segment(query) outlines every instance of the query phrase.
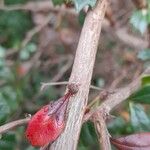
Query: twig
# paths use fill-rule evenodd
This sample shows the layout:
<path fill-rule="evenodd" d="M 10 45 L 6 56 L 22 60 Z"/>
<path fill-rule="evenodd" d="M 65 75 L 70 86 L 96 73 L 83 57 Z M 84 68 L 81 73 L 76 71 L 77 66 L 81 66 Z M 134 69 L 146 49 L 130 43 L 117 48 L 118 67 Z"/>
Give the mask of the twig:
<path fill-rule="evenodd" d="M 67 81 L 62 81 L 60 82 L 50 82 L 46 83 L 42 82 L 41 85 L 41 89 L 42 91 L 45 87 L 49 86 L 62 85 L 66 85 L 70 83 Z M 98 91 L 102 90 L 102 89 L 93 85 L 90 85 L 90 88 L 96 90 L 100 90 Z"/>
<path fill-rule="evenodd" d="M 96 109 L 91 111 L 87 114 L 84 117 L 83 122 L 86 122 L 94 113 L 98 111 L 107 110 L 107 114 L 108 113 L 114 109 L 114 107 L 115 107 L 119 104 L 125 100 L 133 93 L 138 90 L 141 86 L 141 77 L 142 75 L 147 74 L 149 74 L 150 76 L 150 66 L 141 76 L 129 84 L 129 85 L 123 88 L 116 89 L 112 94 L 109 94 L 105 101 Z"/>
<path fill-rule="evenodd" d="M 123 27 L 112 30 L 112 26 L 111 28 L 107 22 L 104 22 L 103 25 L 103 30 L 104 30 L 109 33 L 109 36 L 114 39 L 114 37 L 117 41 L 118 40 L 123 43 L 131 47 L 135 48 L 139 50 L 140 48 L 140 50 L 146 48 L 147 48 L 148 44 L 148 41 L 144 40 L 141 38 L 140 38 L 128 33 L 128 29 L 125 27 Z"/>
<path fill-rule="evenodd" d="M 28 118 L 22 119 L 8 123 L 4 125 L 0 126 L 0 134 L 4 133 L 11 129 L 21 125 L 23 125 L 27 123 L 28 123 L 28 122 L 30 119 L 30 117 L 26 117 Z"/>
<path fill-rule="evenodd" d="M 82 120 L 87 103 L 88 99 L 89 89 L 93 70 L 94 66 L 95 58 L 101 30 L 102 23 L 105 13 L 107 5 L 107 0 L 98 0 L 96 5 L 94 9 L 93 9 L 88 12 L 86 17 L 84 23 L 80 37 L 77 49 L 73 67 L 71 75 L 69 82 L 72 83 L 80 84 L 79 91 L 76 96 L 72 97 L 70 100 L 68 110 L 68 116 L 65 129 L 64 131 L 56 141 L 50 146 L 50 150 L 76 150 L 78 142 L 80 132 L 82 124 Z"/>
<path fill-rule="evenodd" d="M 115 89 L 119 84 L 120 82 L 121 84 L 121 80 L 122 82 L 124 78 L 127 77 L 127 73 L 126 70 L 123 70 L 120 74 L 119 78 L 118 76 L 112 83 L 111 82 L 110 89 Z"/>
<path fill-rule="evenodd" d="M 52 82 L 55 82 L 61 79 L 61 78 L 72 65 L 73 61 L 72 63 L 73 59 L 73 57 L 72 56 L 68 56 L 68 61 L 67 62 L 60 70 L 57 74 L 57 76 L 56 74 L 52 80 Z"/>
<path fill-rule="evenodd" d="M 49 15 L 48 16 L 42 24 L 37 26 L 28 32 L 26 36 L 21 45 L 21 47 L 25 47 L 30 41 L 34 35 L 41 31 L 50 21 L 52 19 L 52 15 L 51 14 Z"/>
<path fill-rule="evenodd" d="M 111 150 L 111 146 L 109 138 L 110 135 L 109 135 L 105 121 L 104 110 L 103 112 L 99 113 L 101 112 L 97 112 L 93 115 L 92 120 L 94 123 L 95 128 L 97 133 L 99 142 L 100 144 L 101 150 Z"/>

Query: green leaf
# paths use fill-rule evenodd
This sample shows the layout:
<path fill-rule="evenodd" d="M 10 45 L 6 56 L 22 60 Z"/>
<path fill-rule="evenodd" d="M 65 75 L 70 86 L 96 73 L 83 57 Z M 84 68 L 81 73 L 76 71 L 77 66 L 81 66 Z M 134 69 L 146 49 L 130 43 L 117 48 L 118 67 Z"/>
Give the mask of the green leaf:
<path fill-rule="evenodd" d="M 80 11 L 79 15 L 78 20 L 81 26 L 82 25 L 84 24 L 85 17 L 86 15 L 84 11 Z"/>
<path fill-rule="evenodd" d="M 145 86 L 150 85 L 150 75 L 144 75 L 142 78 L 142 86 Z"/>
<path fill-rule="evenodd" d="M 147 115 L 144 110 L 144 109 L 141 105 L 137 104 L 130 103 L 129 107 L 130 106 L 131 122 L 132 126 L 134 130 L 135 131 L 139 131 L 137 132 L 142 131 L 150 131 L 150 121 Z"/>
<path fill-rule="evenodd" d="M 5 48 L 0 45 L 0 59 L 4 58 L 5 56 L 5 50 L 6 52 Z"/>
<path fill-rule="evenodd" d="M 82 126 L 80 137 L 80 141 L 79 145 L 80 149 L 83 149 L 83 146 L 85 146 L 87 150 L 91 150 L 93 146 L 98 147 L 98 142 L 96 136 L 97 138 L 93 124 L 90 122 L 86 123 Z M 88 147 L 86 146 L 89 145 Z"/>
<path fill-rule="evenodd" d="M 0 11 L 0 38 L 1 38 L 7 39 L 2 42 L 3 45 L 5 45 L 5 47 L 9 47 L 13 48 L 12 47 L 17 44 L 15 43 L 20 43 L 22 39 L 23 39 L 26 32 L 31 28 L 32 24 L 31 17 L 29 16 L 30 14 L 25 12 L 15 11 L 8 12 L 6 11 Z"/>
<path fill-rule="evenodd" d="M 14 1 L 10 0 L 5 0 L 5 4 L 9 5 L 16 4 L 26 3 L 28 0 L 12 0 Z"/>
<path fill-rule="evenodd" d="M 2 94 L 1 92 L 0 94 L 0 125 L 5 121 L 7 116 L 10 112 L 10 109 Z"/>
<path fill-rule="evenodd" d="M 53 4 L 56 5 L 60 5 L 64 3 L 64 0 L 52 0 Z"/>
<path fill-rule="evenodd" d="M 20 55 L 20 59 L 25 60 L 29 59 L 29 58 L 33 52 L 35 52 L 37 49 L 36 45 L 33 43 L 29 43 L 26 47 L 21 50 Z"/>
<path fill-rule="evenodd" d="M 10 132 L 11 133 L 3 134 L 1 139 L 0 142 L 0 150 L 14 150 L 16 146 L 16 138 L 14 133 Z"/>
<path fill-rule="evenodd" d="M 94 7 L 96 3 L 97 0 L 74 0 L 75 7 L 78 13 L 79 12 L 86 6 L 89 5 L 90 7 Z"/>
<path fill-rule="evenodd" d="M 7 103 L 7 104 L 11 111 L 16 111 L 19 105 L 19 104 L 17 100 L 17 94 L 15 89 L 14 89 L 10 86 L 6 86 L 1 90 L 2 94 L 3 98 L 4 98 Z"/>
<path fill-rule="evenodd" d="M 108 122 L 107 126 L 109 131 L 112 135 L 117 136 L 121 134 L 128 134 L 132 133 L 133 129 L 132 129 L 130 124 L 125 121 L 122 117 L 118 117 L 112 120 L 113 121 Z"/>
<path fill-rule="evenodd" d="M 150 49 L 145 49 L 141 51 L 140 51 L 137 56 L 138 58 L 144 61 L 150 60 Z"/>
<path fill-rule="evenodd" d="M 26 150 L 37 150 L 39 149 L 31 146 L 29 146 Z"/>
<path fill-rule="evenodd" d="M 138 30 L 143 34 L 146 30 L 149 23 L 149 21 L 147 19 L 147 12 L 148 11 L 144 12 L 140 10 L 136 10 L 138 11 L 134 11 L 130 19 L 130 23 L 132 24 L 134 28 Z"/>
<path fill-rule="evenodd" d="M 134 101 L 135 102 L 147 104 L 150 104 L 150 86 L 145 86 L 143 87 L 135 93 L 130 96 L 129 99 L 130 100 Z"/>

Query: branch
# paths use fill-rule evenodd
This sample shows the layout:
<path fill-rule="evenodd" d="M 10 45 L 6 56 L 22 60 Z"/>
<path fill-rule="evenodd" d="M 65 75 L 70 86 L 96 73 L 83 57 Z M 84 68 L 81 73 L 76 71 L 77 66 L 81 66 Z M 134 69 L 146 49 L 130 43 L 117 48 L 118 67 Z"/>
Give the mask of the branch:
<path fill-rule="evenodd" d="M 63 77 L 67 70 L 69 70 L 69 69 L 72 65 L 73 61 L 73 57 L 72 56 L 68 56 L 67 61 L 68 59 L 67 63 L 63 66 L 61 68 L 57 74 L 58 75 L 56 75 L 50 80 L 53 82 L 55 82 L 59 80 Z"/>
<path fill-rule="evenodd" d="M 50 150 L 76 150 L 78 142 L 80 132 L 82 124 L 83 115 L 86 108 L 88 97 L 90 84 L 93 70 L 94 66 L 95 58 L 97 50 L 98 43 L 100 35 L 102 23 L 104 16 L 106 10 L 107 2 L 106 0 L 98 0 L 96 6 L 93 10 L 89 11 L 85 19 L 85 20 L 81 34 L 78 45 L 75 58 L 73 67 L 71 75 L 69 82 L 73 83 L 80 84 L 80 88 L 79 91 L 76 96 L 71 98 L 70 100 L 68 112 L 68 118 L 66 123 L 66 127 L 64 131 L 58 139 L 51 145 Z"/>
<path fill-rule="evenodd" d="M 104 22 L 103 25 L 103 30 L 105 30 L 108 34 L 109 32 L 109 36 L 114 39 L 118 40 L 118 41 L 131 47 L 139 50 L 146 48 L 147 48 L 148 44 L 148 41 L 139 37 L 137 37 L 129 33 L 128 34 L 128 29 L 125 27 L 118 28 L 114 29 L 112 27 L 111 28 L 107 22 Z"/>
<path fill-rule="evenodd" d="M 40 32 L 52 19 L 52 15 L 50 15 L 52 14 L 48 15 L 41 25 L 39 25 L 35 27 L 29 31 L 28 32 L 25 38 L 21 44 L 21 48 L 22 46 L 23 48 L 32 40 L 33 36 Z"/>
<path fill-rule="evenodd" d="M 52 82 L 46 83 L 42 82 L 41 85 L 41 89 L 42 91 L 45 87 L 49 86 L 62 85 L 67 85 L 70 83 L 67 81 L 61 81 L 59 82 Z M 96 90 L 100 90 L 98 91 L 103 90 L 101 88 L 93 85 L 90 85 L 90 88 Z"/>
<path fill-rule="evenodd" d="M 100 112 L 106 110 L 107 114 L 108 113 L 114 109 L 114 107 L 115 107 L 119 104 L 124 101 L 132 94 L 138 90 L 141 86 L 141 77 L 146 74 L 150 75 L 150 66 L 149 69 L 148 67 L 141 76 L 134 81 L 132 82 L 127 86 L 123 88 L 116 89 L 113 93 L 108 95 L 105 101 L 96 109 L 91 111 L 87 114 L 84 117 L 83 122 L 86 122 L 91 117 L 92 117 L 95 112 L 100 111 Z"/>
<path fill-rule="evenodd" d="M 21 125 L 23 125 L 27 123 L 28 123 L 28 121 L 32 118 L 28 117 L 24 119 L 22 119 L 8 123 L 4 125 L 0 126 L 0 134 L 4 133 L 11 129 Z"/>
<path fill-rule="evenodd" d="M 93 115 L 92 120 L 94 123 L 94 124 L 98 137 L 101 149 L 102 150 L 111 150 L 111 146 L 109 138 L 109 135 L 105 121 L 105 119 L 104 112 L 97 112 Z"/>

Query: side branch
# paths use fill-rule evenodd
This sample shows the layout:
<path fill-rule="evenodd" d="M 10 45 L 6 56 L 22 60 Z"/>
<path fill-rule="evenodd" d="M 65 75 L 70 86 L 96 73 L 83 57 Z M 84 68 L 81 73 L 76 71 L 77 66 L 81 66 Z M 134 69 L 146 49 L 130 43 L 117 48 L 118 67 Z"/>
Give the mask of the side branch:
<path fill-rule="evenodd" d="M 93 110 L 87 114 L 85 116 L 83 120 L 83 122 L 86 122 L 91 117 L 92 117 L 95 112 L 99 112 L 100 110 L 100 112 L 104 110 L 108 113 L 114 109 L 117 105 L 124 101 L 132 94 L 138 90 L 141 86 L 141 78 L 142 76 L 148 74 L 146 75 L 150 75 L 150 66 L 149 69 L 148 67 L 141 76 L 132 82 L 127 86 L 123 88 L 116 89 L 112 94 L 109 94 L 107 98 L 97 109 Z"/>
<path fill-rule="evenodd" d="M 30 118 L 31 117 L 26 117 L 28 118 L 22 119 L 8 123 L 4 125 L 0 126 L 0 134 L 4 133 L 11 129 L 21 125 L 23 125 L 29 122 Z"/>
<path fill-rule="evenodd" d="M 94 113 L 94 114 L 92 118 L 92 122 L 93 120 L 94 124 L 98 137 L 99 143 L 101 144 L 99 144 L 102 150 L 111 150 L 111 146 L 109 138 L 109 135 L 105 121 L 105 116 L 104 112 L 98 112 Z"/>

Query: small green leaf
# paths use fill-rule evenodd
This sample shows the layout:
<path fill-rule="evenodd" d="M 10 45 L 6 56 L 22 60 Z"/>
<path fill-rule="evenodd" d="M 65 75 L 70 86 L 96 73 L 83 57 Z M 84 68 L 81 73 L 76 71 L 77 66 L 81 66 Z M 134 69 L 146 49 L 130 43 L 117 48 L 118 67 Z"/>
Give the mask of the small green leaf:
<path fill-rule="evenodd" d="M 150 104 L 150 86 L 145 86 L 143 87 L 135 93 L 130 96 L 129 99 L 135 102 L 147 104 Z"/>
<path fill-rule="evenodd" d="M 150 60 L 150 49 L 145 49 L 141 51 L 140 51 L 137 56 L 138 58 L 144 61 Z"/>
<path fill-rule="evenodd" d="M 37 48 L 35 44 L 33 43 L 29 43 L 26 47 L 21 50 L 20 55 L 20 59 L 25 60 L 29 59 L 30 55 L 34 52 L 35 52 Z"/>
<path fill-rule="evenodd" d="M 89 5 L 90 7 L 94 7 L 95 5 L 97 0 L 74 0 L 74 2 L 77 12 L 80 12 L 85 6 Z"/>
<path fill-rule="evenodd" d="M 84 11 L 80 11 L 79 15 L 78 20 L 81 26 L 82 25 L 84 24 L 85 17 L 86 15 Z"/>
<path fill-rule="evenodd" d="M 130 103 L 129 107 L 130 106 L 131 122 L 132 126 L 134 130 L 135 131 L 139 131 L 137 132 L 142 131 L 150 131 L 150 121 L 147 115 L 144 111 L 144 109 L 141 105 L 137 104 Z"/>
<path fill-rule="evenodd" d="M 150 75 L 144 75 L 142 78 L 142 86 L 145 86 L 150 85 Z"/>
<path fill-rule="evenodd" d="M 0 93 L 0 126 L 3 122 L 4 121 L 5 121 L 7 116 L 10 112 L 10 109 L 7 103 L 2 95 L 2 93 Z"/>
<path fill-rule="evenodd" d="M 60 5 L 64 3 L 64 0 L 52 0 L 53 4 L 56 5 Z"/>

